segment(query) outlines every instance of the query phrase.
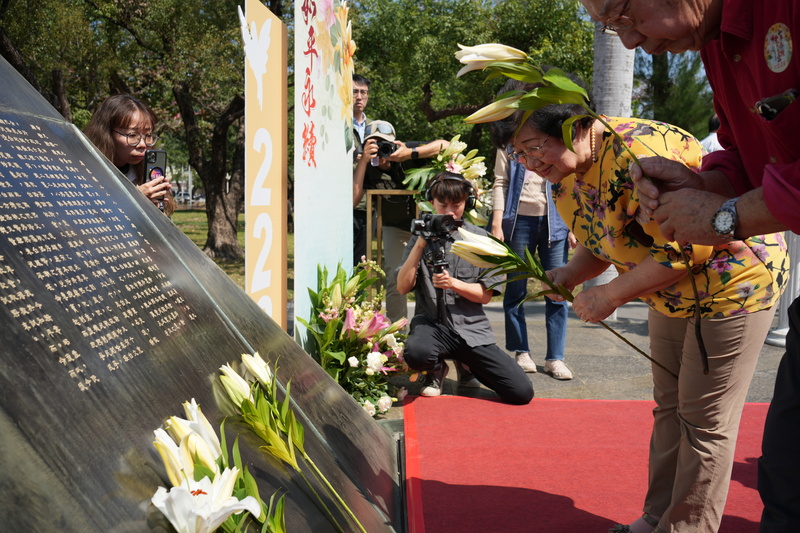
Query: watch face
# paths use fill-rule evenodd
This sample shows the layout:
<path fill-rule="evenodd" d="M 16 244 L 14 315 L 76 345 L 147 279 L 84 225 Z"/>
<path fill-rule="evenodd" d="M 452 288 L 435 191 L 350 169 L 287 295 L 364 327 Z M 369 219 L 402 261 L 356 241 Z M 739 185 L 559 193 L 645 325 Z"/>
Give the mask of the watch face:
<path fill-rule="evenodd" d="M 729 234 L 733 232 L 735 225 L 735 217 L 729 210 L 723 210 L 716 213 L 713 226 L 716 232 L 722 234 Z"/>

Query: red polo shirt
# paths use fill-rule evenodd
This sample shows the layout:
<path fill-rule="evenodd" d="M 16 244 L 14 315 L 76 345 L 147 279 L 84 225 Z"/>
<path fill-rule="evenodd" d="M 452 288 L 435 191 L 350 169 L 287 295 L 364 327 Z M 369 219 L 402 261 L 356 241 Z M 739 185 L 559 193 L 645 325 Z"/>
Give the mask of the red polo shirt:
<path fill-rule="evenodd" d="M 704 158 L 702 170 L 721 170 L 727 175 L 739 194 L 761 186 L 766 204 L 772 214 L 796 233 L 800 233 L 800 101 L 793 102 L 770 122 L 755 112 L 755 103 L 761 99 L 782 93 L 789 89 L 800 89 L 800 7 L 796 0 L 755 1 L 751 0 L 724 0 L 721 35 L 705 47 L 701 53 L 709 81 L 713 90 L 715 107 L 721 123 L 717 138 L 726 150 L 712 153 Z"/>

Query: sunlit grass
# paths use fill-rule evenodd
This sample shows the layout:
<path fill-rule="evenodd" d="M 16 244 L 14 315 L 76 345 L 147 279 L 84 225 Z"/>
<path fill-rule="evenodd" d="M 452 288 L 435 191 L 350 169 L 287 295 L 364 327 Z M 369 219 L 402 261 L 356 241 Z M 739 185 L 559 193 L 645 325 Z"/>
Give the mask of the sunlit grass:
<path fill-rule="evenodd" d="M 177 210 L 172 216 L 172 220 L 178 228 L 194 242 L 201 249 L 206 243 L 208 231 L 207 217 L 205 210 L 193 209 Z M 235 282 L 244 289 L 245 285 L 245 262 L 243 258 L 239 260 L 231 261 L 215 259 L 215 263 Z M 288 299 L 293 299 L 293 283 L 294 279 L 293 268 L 294 235 L 290 233 L 287 240 L 288 256 L 287 272 L 288 280 Z M 237 226 L 237 234 L 239 243 L 244 250 L 245 236 L 244 213 L 239 215 Z"/>

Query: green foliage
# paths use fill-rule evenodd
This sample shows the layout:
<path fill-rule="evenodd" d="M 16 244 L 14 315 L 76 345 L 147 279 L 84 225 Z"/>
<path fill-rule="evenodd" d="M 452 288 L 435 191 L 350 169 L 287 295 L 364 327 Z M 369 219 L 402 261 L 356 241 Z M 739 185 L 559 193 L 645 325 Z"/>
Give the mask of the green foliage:
<path fill-rule="evenodd" d="M 635 93 L 633 115 L 665 122 L 682 128 L 701 139 L 708 134 L 708 120 L 713 112 L 712 94 L 706 78 L 699 52 L 688 52 L 678 55 L 667 53 L 656 56 L 649 56 L 637 49 L 635 73 Z"/>
<path fill-rule="evenodd" d="M 491 83 L 454 77 L 459 67 L 453 56 L 458 44 L 471 45 L 489 42 L 501 43 L 527 51 L 544 63 L 557 65 L 591 80 L 592 66 L 592 26 L 581 14 L 580 3 L 569 0 L 540 0 L 536 2 L 512 0 L 360 0 L 353 3 L 351 14 L 354 38 L 356 42 L 355 71 L 372 80 L 367 116 L 389 121 L 394 125 L 400 140 L 423 140 L 449 139 L 456 135 L 487 157 L 487 167 L 493 168 L 494 154 L 485 126 L 464 124 L 463 118 L 492 100 L 502 83 L 499 79 Z"/>

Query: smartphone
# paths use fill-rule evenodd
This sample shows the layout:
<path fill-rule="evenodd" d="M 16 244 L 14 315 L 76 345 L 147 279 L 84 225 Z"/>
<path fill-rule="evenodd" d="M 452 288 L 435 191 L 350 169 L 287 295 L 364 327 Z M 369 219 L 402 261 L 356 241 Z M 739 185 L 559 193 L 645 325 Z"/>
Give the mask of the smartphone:
<path fill-rule="evenodd" d="M 162 178 L 166 176 L 167 156 L 165 150 L 146 150 L 145 155 L 146 180 L 148 181 Z"/>
<path fill-rule="evenodd" d="M 166 177 L 166 172 L 167 156 L 165 150 L 146 150 L 145 157 L 146 181 L 157 180 L 161 180 Z M 165 211 L 164 201 L 158 201 L 158 209 L 163 212 Z"/>

